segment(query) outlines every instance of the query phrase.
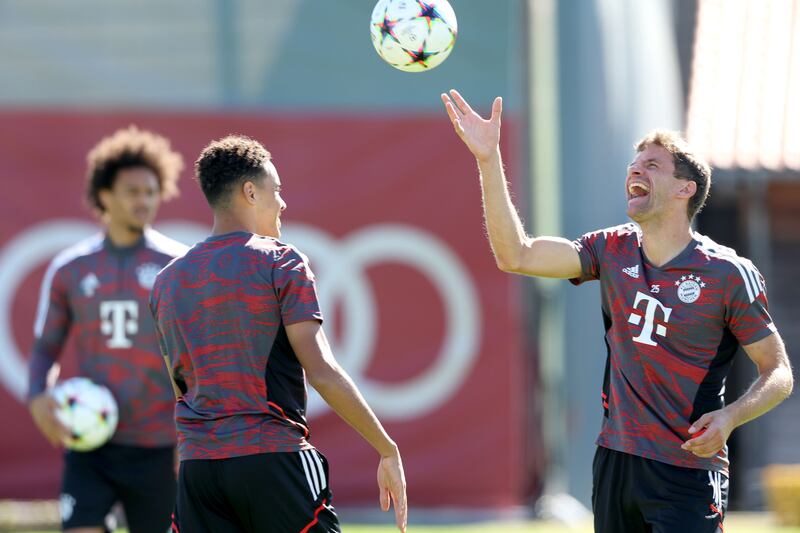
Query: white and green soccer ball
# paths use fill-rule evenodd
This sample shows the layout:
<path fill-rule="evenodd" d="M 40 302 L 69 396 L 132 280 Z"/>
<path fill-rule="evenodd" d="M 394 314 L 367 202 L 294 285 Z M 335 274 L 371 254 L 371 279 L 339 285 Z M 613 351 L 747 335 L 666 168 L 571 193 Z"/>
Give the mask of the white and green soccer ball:
<path fill-rule="evenodd" d="M 379 56 L 390 65 L 400 70 L 408 72 L 421 72 L 433 69 L 444 61 L 452 51 L 457 36 L 457 22 L 455 12 L 447 0 L 379 0 L 373 9 L 370 26 L 372 42 Z"/>
<path fill-rule="evenodd" d="M 66 447 L 78 451 L 88 451 L 98 448 L 109 440 L 114 433 L 118 420 L 118 409 L 117 404 L 109 389 L 102 385 L 97 384 L 85 377 L 74 377 L 59 383 L 54 389 L 52 394 L 58 405 L 56 416 L 71 432 L 71 436 L 64 443 Z"/>

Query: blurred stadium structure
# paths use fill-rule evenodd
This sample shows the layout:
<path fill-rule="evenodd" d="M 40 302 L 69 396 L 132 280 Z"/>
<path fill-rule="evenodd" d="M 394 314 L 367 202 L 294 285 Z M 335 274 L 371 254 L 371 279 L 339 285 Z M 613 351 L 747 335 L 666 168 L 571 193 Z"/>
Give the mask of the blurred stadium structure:
<path fill-rule="evenodd" d="M 597 285 L 576 289 L 504 275 L 496 270 L 484 235 L 474 163 L 451 132 L 437 95 L 454 86 L 485 111 L 495 94 L 505 98 L 504 150 L 510 176 L 531 231 L 571 236 L 624 221 L 623 175 L 635 140 L 652 127 L 684 128 L 717 168 L 710 204 L 699 218 L 698 229 L 752 257 L 766 275 L 772 310 L 796 366 L 800 341 L 800 290 L 795 282 L 800 245 L 800 0 L 496 0 L 491 3 L 453 0 L 461 30 L 452 56 L 433 72 L 413 76 L 390 69 L 373 53 L 367 26 L 372 3 L 295 0 L 116 1 L 6 0 L 0 4 L 0 176 L 5 189 L 0 205 L 0 394 L 8 430 L 0 445 L 0 499 L 55 496 L 60 458 L 36 432 L 20 400 L 39 282 L 51 254 L 94 230 L 80 199 L 85 152 L 99 137 L 131 122 L 167 135 L 190 162 L 210 139 L 236 131 L 262 140 L 277 158 L 288 204 L 286 238 L 304 248 L 316 270 L 336 351 L 391 430 L 404 453 L 412 507 L 505 509 L 529 506 L 543 494 L 568 493 L 588 507 L 591 487 L 591 461 L 601 414 L 599 396 L 605 354 Z M 759 473 L 766 463 L 800 463 L 800 400 L 795 396 L 763 419 L 737 430 L 732 441 L 734 507 L 757 508 L 763 504 Z M 333 485 L 339 506 L 374 505 L 374 455 L 342 423 L 311 398 L 313 441 L 331 458 Z M 187 243 L 202 237 L 209 223 L 205 203 L 186 170 L 179 200 L 161 207 L 160 228 Z M 728 390 L 736 397 L 753 377 L 752 365 L 741 355 Z"/>

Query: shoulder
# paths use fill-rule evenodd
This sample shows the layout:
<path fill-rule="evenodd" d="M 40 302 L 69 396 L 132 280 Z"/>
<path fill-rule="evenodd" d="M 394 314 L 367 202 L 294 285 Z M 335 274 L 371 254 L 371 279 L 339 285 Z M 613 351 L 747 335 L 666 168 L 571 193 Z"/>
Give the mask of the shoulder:
<path fill-rule="evenodd" d="M 595 230 L 585 234 L 586 237 L 595 238 L 602 238 L 607 241 L 616 240 L 634 240 L 638 242 L 640 234 L 640 230 L 637 224 L 631 223 L 628 223 L 619 225 Z"/>
<path fill-rule="evenodd" d="M 68 268 L 83 259 L 94 255 L 102 251 L 104 246 L 105 236 L 103 233 L 97 233 L 59 252 L 52 260 L 49 266 L 48 271 L 51 275 L 60 270 Z"/>
<path fill-rule="evenodd" d="M 151 228 L 146 230 L 145 235 L 145 243 L 148 248 L 158 253 L 174 258 L 182 256 L 189 250 L 189 247 L 182 243 L 170 238 Z"/>
<path fill-rule="evenodd" d="M 268 255 L 274 260 L 279 263 L 294 260 L 298 260 L 304 263 L 308 261 L 307 257 L 301 252 L 294 245 L 280 241 L 276 238 L 257 235 L 253 235 L 245 244 L 245 248 L 255 251 L 257 253 Z"/>
<path fill-rule="evenodd" d="M 640 245 L 640 240 L 641 231 L 638 225 L 630 222 L 625 224 L 599 229 L 584 234 L 577 242 L 580 244 L 586 244 L 592 247 L 600 247 L 625 248 L 630 246 L 637 247 Z"/>
<path fill-rule="evenodd" d="M 734 249 L 717 243 L 708 237 L 695 232 L 694 238 L 698 241 L 697 252 L 701 254 L 702 259 L 712 268 L 718 270 L 720 279 L 729 279 L 737 285 L 742 284 L 746 290 L 752 302 L 764 289 L 763 277 L 751 260 L 738 254 Z"/>

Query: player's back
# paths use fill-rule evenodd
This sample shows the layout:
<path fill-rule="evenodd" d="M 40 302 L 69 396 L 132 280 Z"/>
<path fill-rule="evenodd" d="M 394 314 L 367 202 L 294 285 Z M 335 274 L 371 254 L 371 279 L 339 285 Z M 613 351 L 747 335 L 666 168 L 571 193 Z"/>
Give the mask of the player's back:
<path fill-rule="evenodd" d="M 191 248 L 186 255 L 170 263 L 158 276 L 151 295 L 151 307 L 158 326 L 162 349 L 170 358 L 173 376 L 183 395 L 175 408 L 181 459 L 222 458 L 267 452 L 294 451 L 308 447 L 305 414 L 305 387 L 303 371 L 288 340 L 284 326 L 300 321 L 321 319 L 312 275 L 303 256 L 295 249 L 274 239 L 243 232 L 234 232 L 209 238 Z"/>

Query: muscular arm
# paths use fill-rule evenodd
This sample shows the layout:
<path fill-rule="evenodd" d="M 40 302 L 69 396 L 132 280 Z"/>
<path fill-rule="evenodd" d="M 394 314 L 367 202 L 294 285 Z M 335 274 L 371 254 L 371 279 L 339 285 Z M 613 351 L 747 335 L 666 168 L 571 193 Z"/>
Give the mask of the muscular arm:
<path fill-rule="evenodd" d="M 397 446 L 387 433 L 347 373 L 336 362 L 320 323 L 316 321 L 304 321 L 286 327 L 288 338 L 305 372 L 309 382 L 338 415 L 357 431 L 381 456 L 378 472 L 378 478 L 382 509 L 388 511 L 390 500 L 394 501 L 396 520 L 399 530 L 405 531 L 407 517 L 405 481 L 401 459 Z"/>
<path fill-rule="evenodd" d="M 732 414 L 734 426 L 737 427 L 764 414 L 772 409 L 789 396 L 793 388 L 793 376 L 785 346 L 780 336 L 777 332 L 765 338 L 744 347 L 745 352 L 757 367 L 759 376 L 747 391 L 738 399 L 726 407 Z"/>
<path fill-rule="evenodd" d="M 737 400 L 720 410 L 707 413 L 695 422 L 688 432 L 695 433 L 706 427 L 705 432 L 683 444 L 683 448 L 701 457 L 712 457 L 724 446 L 731 432 L 736 428 L 768 412 L 790 395 L 793 387 L 793 378 L 791 368 L 784 344 L 779 334 L 775 333 L 757 342 L 744 346 L 745 352 L 757 367 L 759 376 L 747 391 Z"/>
<path fill-rule="evenodd" d="M 491 119 L 485 120 L 475 112 L 457 91 L 451 91 L 449 96 L 442 93 L 442 100 L 456 132 L 476 158 L 479 168 L 485 218 L 490 242 L 498 267 L 503 271 L 535 276 L 562 278 L 578 277 L 582 271 L 577 249 L 571 241 L 558 237 L 542 237 L 532 238 L 526 234 L 517 211 L 512 203 L 503 169 L 499 145 L 502 101 L 499 97 L 493 102 Z"/>

